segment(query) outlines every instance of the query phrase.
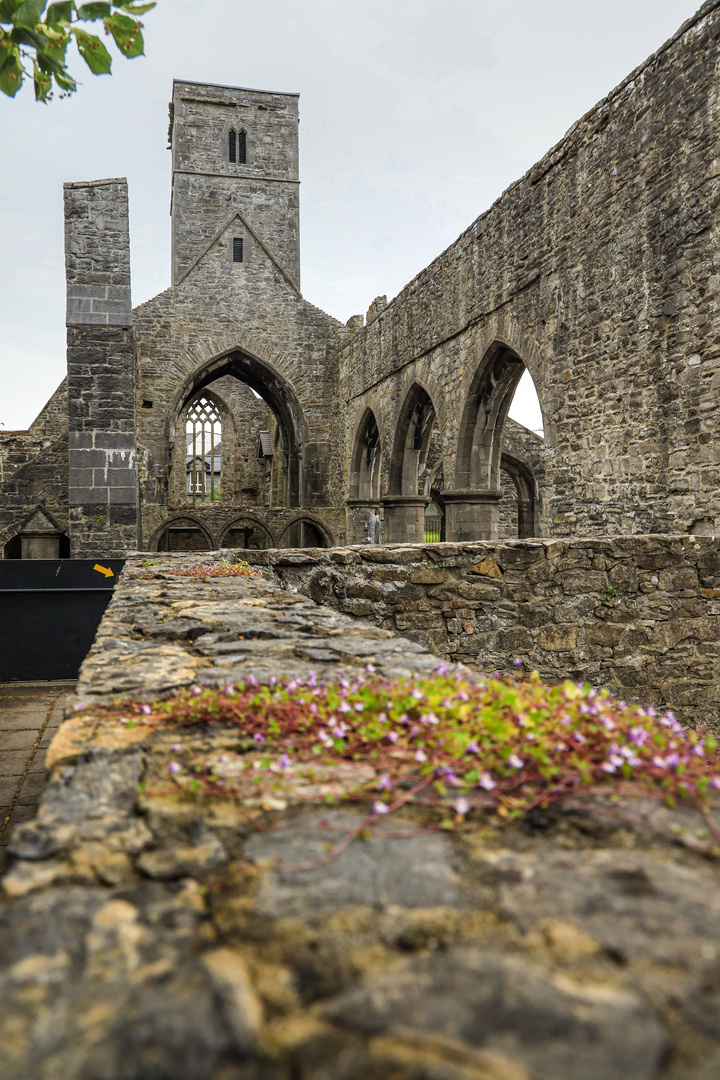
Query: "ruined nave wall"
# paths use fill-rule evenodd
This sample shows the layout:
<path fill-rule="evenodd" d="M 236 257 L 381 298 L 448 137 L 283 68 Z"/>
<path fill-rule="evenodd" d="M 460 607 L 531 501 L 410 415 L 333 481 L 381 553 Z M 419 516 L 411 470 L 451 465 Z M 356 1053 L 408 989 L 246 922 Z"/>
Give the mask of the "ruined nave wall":
<path fill-rule="evenodd" d="M 387 481 L 394 432 L 402 402 L 415 380 L 429 390 L 439 417 L 445 462 L 446 491 L 454 484 L 458 427 L 472 378 L 493 341 L 508 344 L 531 371 L 545 415 L 548 525 L 552 536 L 718 529 L 720 525 L 720 355 L 716 332 L 720 286 L 719 180 L 718 168 L 720 20 L 717 0 L 711 0 L 678 34 L 575 125 L 557 145 L 348 343 L 343 353 L 343 382 L 348 409 L 347 454 L 365 407 L 376 413 L 384 455 L 383 492 Z"/>

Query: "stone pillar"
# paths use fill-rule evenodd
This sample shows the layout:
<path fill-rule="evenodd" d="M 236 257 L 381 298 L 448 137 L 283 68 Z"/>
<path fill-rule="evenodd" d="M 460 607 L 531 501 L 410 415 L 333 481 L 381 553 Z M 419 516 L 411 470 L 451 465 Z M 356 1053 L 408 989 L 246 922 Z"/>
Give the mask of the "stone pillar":
<path fill-rule="evenodd" d="M 429 501 L 428 497 L 408 496 L 388 496 L 382 500 L 384 507 L 384 525 L 382 538 L 384 543 L 421 543 L 424 539 L 424 510 Z"/>
<path fill-rule="evenodd" d="M 448 541 L 476 541 L 481 540 L 498 541 L 499 503 L 502 496 L 501 491 L 487 490 L 483 491 L 461 490 L 459 491 L 443 491 L 446 514 L 446 537 Z"/>
<path fill-rule="evenodd" d="M 69 417 L 69 504 L 71 557 L 120 557 L 138 547 L 138 486 L 136 465 L 134 367 L 130 273 L 127 181 L 123 179 L 65 185 L 65 246 L 67 294 L 67 354 Z"/>

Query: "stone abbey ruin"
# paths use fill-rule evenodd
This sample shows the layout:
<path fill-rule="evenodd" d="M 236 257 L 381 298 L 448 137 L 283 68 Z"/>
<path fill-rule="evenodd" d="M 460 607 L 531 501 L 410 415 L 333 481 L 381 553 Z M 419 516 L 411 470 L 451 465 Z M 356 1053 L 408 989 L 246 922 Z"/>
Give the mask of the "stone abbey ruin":
<path fill-rule="evenodd" d="M 720 352 L 716 341 L 720 272 L 717 236 L 717 41 L 712 3 L 568 132 L 567 136 L 387 305 L 382 297 L 344 326 L 305 300 L 300 292 L 298 96 L 181 82 L 174 83 L 170 122 L 172 157 L 172 285 L 157 297 L 132 309 L 126 183 L 120 179 L 68 184 L 65 190 L 67 293 L 67 378 L 28 431 L 1 435 L 0 541 L 6 558 L 33 552 L 121 555 L 130 550 L 208 550 L 224 547 L 330 546 L 366 540 L 370 514 L 380 516 L 382 542 L 422 542 L 428 504 L 439 512 L 431 525 L 445 541 L 490 540 L 506 535 L 564 537 L 661 533 L 714 534 L 720 524 L 719 431 Z M 506 419 L 515 388 L 526 367 L 535 382 L 544 416 L 545 442 Z"/>
<path fill-rule="evenodd" d="M 51 703 L 26 770 L 18 736 L 32 691 L 0 684 L 0 791 L 16 821 L 0 857 L 0 1080 L 718 1080 L 720 1048 L 720 771 L 714 772 L 720 723 L 720 0 L 708 0 L 677 34 L 633 73 L 389 304 L 383 296 L 343 326 L 300 294 L 297 96 L 176 81 L 170 112 L 172 287 L 133 310 L 125 180 L 66 184 L 67 378 L 27 432 L 0 433 L 0 544 L 6 572 L 31 560 L 127 560 L 77 681 L 78 706 L 56 730 Z M 507 417 L 523 372 L 530 371 L 543 410 L 544 440 Z M 49 777 L 36 812 L 18 797 L 39 778 L 43 758 Z"/>

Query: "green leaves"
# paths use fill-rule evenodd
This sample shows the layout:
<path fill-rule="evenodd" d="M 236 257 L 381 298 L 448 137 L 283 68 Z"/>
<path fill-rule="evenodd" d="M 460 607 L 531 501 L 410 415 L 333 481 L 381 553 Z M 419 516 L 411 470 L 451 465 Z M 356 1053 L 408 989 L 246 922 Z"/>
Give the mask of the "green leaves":
<path fill-rule="evenodd" d="M 0 68 L 0 90 L 10 97 L 14 96 L 20 88 L 23 78 L 23 69 L 19 59 L 18 51 L 15 49 L 6 54 L 5 58 L 0 61 L 2 65 Z"/>
<path fill-rule="evenodd" d="M 15 10 L 11 17 L 11 21 L 14 26 L 23 27 L 34 29 L 40 21 L 41 17 L 46 5 L 46 0 L 24 0 Z"/>
<path fill-rule="evenodd" d="M 99 38 L 77 27 L 73 26 L 71 30 L 77 41 L 78 49 L 91 71 L 95 74 L 105 74 L 111 72 L 112 60 L 110 54 Z"/>
<path fill-rule="evenodd" d="M 74 37 L 81 56 L 94 75 L 111 73 L 112 56 L 99 36 L 88 32 L 83 25 L 101 20 L 106 35 L 112 38 L 119 51 L 128 59 L 144 54 L 142 26 L 137 17 L 156 6 L 155 2 L 137 3 L 132 0 L 78 4 L 76 0 L 56 0 L 48 5 L 46 0 L 0 0 L 0 90 L 10 97 L 16 94 L 25 78 L 32 76 L 36 99 L 45 102 L 52 98 L 53 83 L 61 90 L 61 98 L 75 91 L 78 85 L 67 69 L 66 56 L 67 46 Z"/>
<path fill-rule="evenodd" d="M 129 59 L 143 54 L 144 46 L 143 38 L 139 23 L 126 15 L 116 12 L 104 20 L 105 28 L 113 37 L 118 48 Z"/>
<path fill-rule="evenodd" d="M 56 25 L 61 22 L 70 22 L 74 11 L 74 3 L 70 0 L 64 0 L 64 2 L 58 2 L 51 4 L 48 8 L 45 21 L 48 26 Z"/>

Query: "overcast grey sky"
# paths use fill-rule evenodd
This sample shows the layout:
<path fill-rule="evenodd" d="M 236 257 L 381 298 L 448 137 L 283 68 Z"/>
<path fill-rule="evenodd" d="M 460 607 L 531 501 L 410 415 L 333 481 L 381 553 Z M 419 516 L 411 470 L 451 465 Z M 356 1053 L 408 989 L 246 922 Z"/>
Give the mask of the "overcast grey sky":
<path fill-rule="evenodd" d="M 145 17 L 146 57 L 130 62 L 116 56 L 113 77 L 92 77 L 78 57 L 71 70 L 84 83 L 72 99 L 36 105 L 29 85 L 13 100 L 1 97 L 0 250 L 3 273 L 0 304 L 0 419 L 6 430 L 27 427 L 63 377 L 65 361 L 62 182 L 121 176 L 129 177 L 134 304 L 147 300 L 170 284 L 168 105 L 173 77 L 300 93 L 302 283 L 305 298 L 344 321 L 382 293 L 391 298 L 556 142 L 570 126 L 668 38 L 699 7 L 698 0 L 426 0 L 163 0 Z M 521 405 L 513 411 L 534 428 L 533 413 Z"/>

